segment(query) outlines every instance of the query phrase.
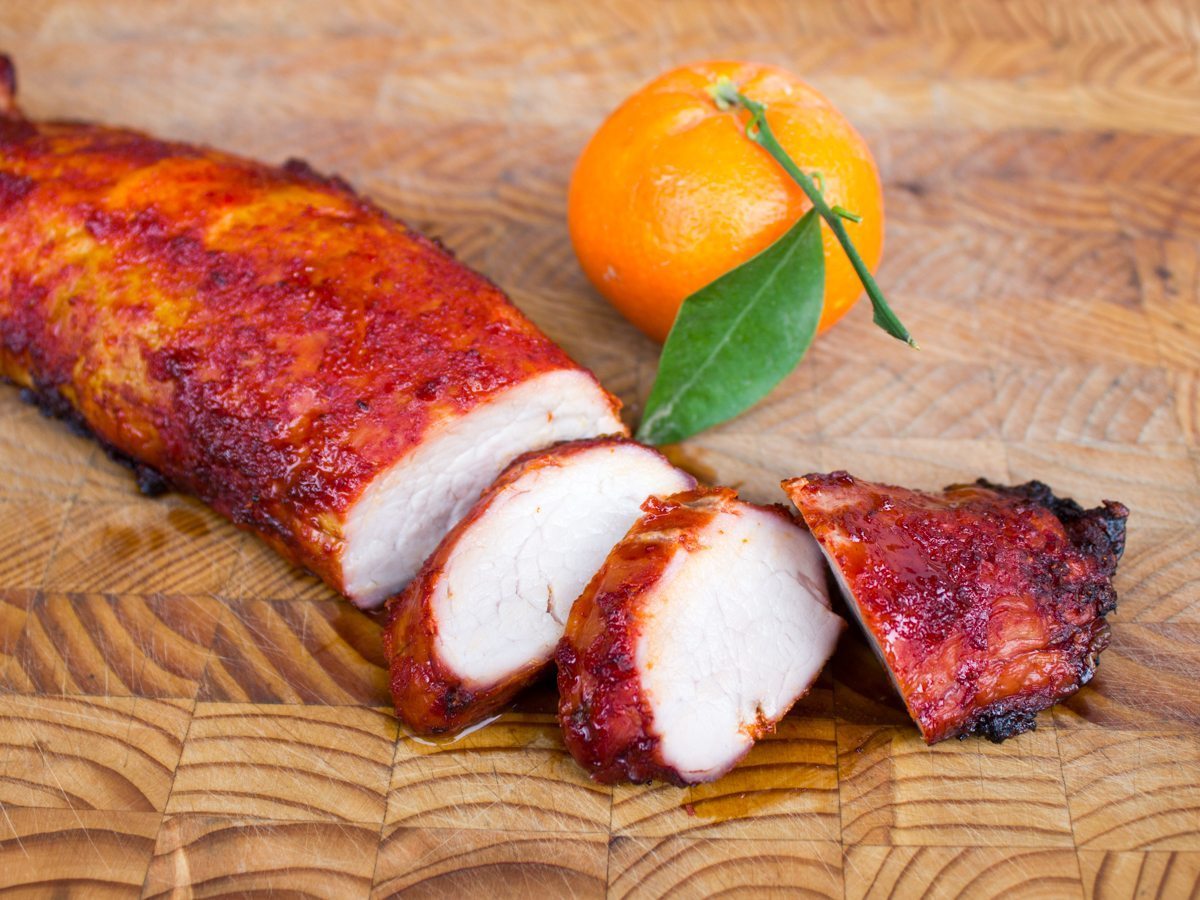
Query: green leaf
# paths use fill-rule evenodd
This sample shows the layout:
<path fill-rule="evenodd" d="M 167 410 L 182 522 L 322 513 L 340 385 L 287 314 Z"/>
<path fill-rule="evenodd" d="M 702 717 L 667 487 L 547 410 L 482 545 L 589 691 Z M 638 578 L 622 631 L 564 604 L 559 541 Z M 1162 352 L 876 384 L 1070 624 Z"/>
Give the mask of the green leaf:
<path fill-rule="evenodd" d="M 812 341 L 822 312 L 824 287 L 824 257 L 819 218 L 812 209 L 769 247 L 686 298 L 665 343 L 656 378 L 636 437 L 650 444 L 674 443 L 739 414 L 770 392 L 799 362 Z"/>

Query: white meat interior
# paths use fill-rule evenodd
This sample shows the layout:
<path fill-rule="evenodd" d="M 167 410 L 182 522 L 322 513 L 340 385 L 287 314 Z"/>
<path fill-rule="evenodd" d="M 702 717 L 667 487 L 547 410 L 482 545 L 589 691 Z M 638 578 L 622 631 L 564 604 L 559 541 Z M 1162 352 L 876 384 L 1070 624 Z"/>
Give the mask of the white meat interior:
<path fill-rule="evenodd" d="M 442 661 L 467 682 L 484 688 L 500 682 L 531 663 L 548 661 L 562 633 L 572 605 L 612 548 L 640 516 L 640 505 L 651 495 L 670 494 L 691 487 L 691 479 L 656 453 L 635 444 L 612 442 L 564 456 L 560 465 L 534 467 L 496 496 L 481 517 L 459 539 L 432 594 L 432 611 L 438 626 L 436 649 Z"/>
<path fill-rule="evenodd" d="M 808 689 L 833 651 L 843 623 L 831 610 L 825 586 L 822 556 L 814 539 L 806 532 L 762 510 L 743 505 L 738 513 L 722 512 L 703 530 L 697 551 L 677 555 L 643 607 L 642 632 L 635 652 L 642 688 L 653 712 L 653 732 L 659 737 L 662 759 L 689 780 L 704 780 L 720 775 L 752 745 L 758 721 L 775 722 Z"/>
<path fill-rule="evenodd" d="M 407 584 L 450 527 L 459 520 L 506 465 L 518 455 L 559 441 L 626 432 L 605 393 L 587 373 L 579 370 L 555 370 L 528 379 L 496 395 L 464 415 L 440 424 L 404 459 L 376 477 L 349 511 L 344 526 L 343 576 L 347 594 L 359 607 L 374 608 Z"/>

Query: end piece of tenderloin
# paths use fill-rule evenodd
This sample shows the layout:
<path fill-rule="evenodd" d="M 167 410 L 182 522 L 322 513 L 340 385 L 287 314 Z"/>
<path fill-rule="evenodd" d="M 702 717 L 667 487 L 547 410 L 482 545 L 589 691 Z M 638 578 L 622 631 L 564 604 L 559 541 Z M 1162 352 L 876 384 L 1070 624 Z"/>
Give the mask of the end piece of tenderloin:
<path fill-rule="evenodd" d="M 641 504 L 651 495 L 675 493 L 695 486 L 695 480 L 656 451 L 631 441 L 612 438 L 574 441 L 523 456 L 511 464 L 442 541 L 410 586 L 390 603 L 390 619 L 384 635 L 397 716 L 420 734 L 453 731 L 475 724 L 505 704 L 548 666 L 572 605 L 612 547 L 639 517 Z"/>
<path fill-rule="evenodd" d="M 740 501 L 731 489 L 700 489 L 645 503 L 645 513 L 616 547 L 575 604 L 556 655 L 560 699 L 559 716 L 569 751 L 600 782 L 665 780 L 679 785 L 711 781 L 728 771 L 805 694 L 832 653 L 845 622 L 831 612 L 825 585 L 825 566 L 814 540 L 781 507 L 765 508 Z"/>
<path fill-rule="evenodd" d="M 787 480 L 784 487 L 828 557 L 853 608 L 927 743 L 979 733 L 996 742 L 1035 727 L 1036 714 L 1075 692 L 1090 679 L 1110 636 L 1105 616 L 1116 608 L 1112 577 L 1123 549 L 1127 508 L 1107 500 L 1100 508 L 1084 510 L 1072 500 L 1056 498 L 1047 486 L 1038 482 L 1009 487 L 978 480 L 974 485 L 952 485 L 938 495 L 859 480 L 842 471 Z"/>

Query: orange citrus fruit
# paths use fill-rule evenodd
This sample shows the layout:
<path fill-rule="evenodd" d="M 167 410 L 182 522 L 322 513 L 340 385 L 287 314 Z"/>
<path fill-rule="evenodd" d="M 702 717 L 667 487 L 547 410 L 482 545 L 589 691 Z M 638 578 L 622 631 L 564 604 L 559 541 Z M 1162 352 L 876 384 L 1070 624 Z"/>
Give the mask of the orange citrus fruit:
<path fill-rule="evenodd" d="M 768 125 L 791 157 L 807 174 L 819 173 L 826 201 L 862 216 L 861 223 L 845 222 L 848 233 L 866 264 L 874 271 L 881 254 L 884 227 L 882 193 L 876 165 L 864 140 L 828 99 L 785 69 L 761 64 L 720 61 L 687 65 L 664 74 L 633 94 L 604 122 L 583 151 L 570 181 L 568 218 L 572 242 L 587 277 L 626 318 L 651 337 L 664 341 L 684 298 L 770 245 L 811 206 L 805 194 L 767 152 L 744 135 L 748 113 L 741 109 L 719 110 L 707 89 L 727 76 L 749 99 L 765 104 Z M 824 311 L 818 329 L 826 330 L 850 309 L 864 289 L 828 225 L 822 223 L 826 270 Z"/>

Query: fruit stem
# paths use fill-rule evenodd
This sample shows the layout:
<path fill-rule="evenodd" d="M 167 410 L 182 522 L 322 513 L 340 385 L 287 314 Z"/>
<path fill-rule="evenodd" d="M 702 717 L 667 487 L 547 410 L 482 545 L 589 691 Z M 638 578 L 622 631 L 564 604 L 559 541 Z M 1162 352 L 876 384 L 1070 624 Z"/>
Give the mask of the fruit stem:
<path fill-rule="evenodd" d="M 872 303 L 874 322 L 889 334 L 919 350 L 918 344 L 888 304 L 873 276 L 851 241 L 837 208 L 831 208 L 813 182 L 795 163 L 779 143 L 767 123 L 765 106 L 750 99 L 740 92 L 730 79 L 723 77 L 708 89 L 718 108 L 726 110 L 739 106 L 747 110 L 752 116 L 746 126 L 746 136 L 765 149 L 802 189 L 837 238 L 859 277 Z"/>

